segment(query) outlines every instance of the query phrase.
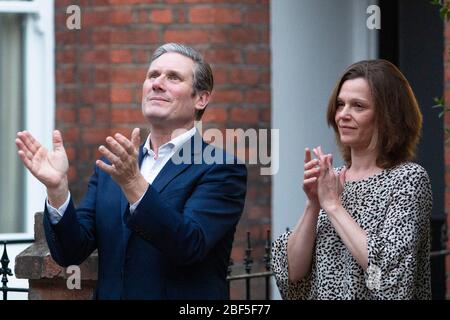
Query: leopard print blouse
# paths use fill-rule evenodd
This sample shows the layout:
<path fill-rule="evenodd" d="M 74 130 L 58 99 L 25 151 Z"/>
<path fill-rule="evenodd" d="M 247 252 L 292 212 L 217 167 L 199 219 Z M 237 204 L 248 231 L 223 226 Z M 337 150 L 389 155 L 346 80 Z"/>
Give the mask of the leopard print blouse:
<path fill-rule="evenodd" d="M 384 170 L 380 173 L 363 180 L 345 182 L 341 198 L 343 206 L 352 217 L 367 232 L 368 260 L 368 267 L 365 271 L 359 266 L 334 229 L 324 210 L 319 212 L 315 249 L 313 256 L 311 272 L 295 284 L 288 280 L 287 243 L 290 232 L 283 233 L 272 245 L 272 266 L 278 287 L 283 299 L 431 299 L 431 294 L 429 250 L 430 252 L 430 216 L 432 205 L 432 197 L 430 181 L 425 169 L 417 164 L 409 162 L 393 168 Z M 342 167 L 335 170 L 340 171 Z"/>

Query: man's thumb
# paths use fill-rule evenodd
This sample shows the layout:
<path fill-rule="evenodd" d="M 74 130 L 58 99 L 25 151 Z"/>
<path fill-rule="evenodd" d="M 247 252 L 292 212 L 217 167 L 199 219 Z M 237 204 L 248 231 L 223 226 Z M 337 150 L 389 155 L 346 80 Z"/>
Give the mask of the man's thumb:
<path fill-rule="evenodd" d="M 134 147 L 138 150 L 140 145 L 140 129 L 138 128 L 134 128 L 132 132 L 131 139 L 131 141 Z"/>
<path fill-rule="evenodd" d="M 64 149 L 62 136 L 60 131 L 59 130 L 55 130 L 54 129 L 52 138 L 53 142 L 53 150 L 55 151 L 59 150 Z"/>

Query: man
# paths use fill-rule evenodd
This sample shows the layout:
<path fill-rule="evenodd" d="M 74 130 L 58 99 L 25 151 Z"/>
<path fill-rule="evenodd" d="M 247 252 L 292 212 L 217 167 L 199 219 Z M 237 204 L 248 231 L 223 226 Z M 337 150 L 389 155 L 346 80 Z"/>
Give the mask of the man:
<path fill-rule="evenodd" d="M 243 209 L 246 190 L 247 171 L 244 165 L 212 163 L 198 160 L 206 146 L 194 126 L 194 121 L 200 119 L 209 101 L 213 85 L 213 78 L 211 68 L 196 51 L 183 45 L 170 43 L 160 47 L 155 51 L 143 86 L 142 111 L 149 123 L 150 133 L 145 143 L 140 147 L 139 129 L 134 129 L 130 140 L 120 134 L 106 138 L 106 144 L 99 147 L 103 159 L 97 160 L 94 173 L 90 179 L 87 192 L 79 207 L 75 208 L 69 193 L 67 174 L 69 166 L 61 135 L 58 130 L 53 133 L 53 151 L 48 151 L 26 131 L 18 133 L 16 141 L 19 156 L 31 173 L 47 187 L 47 199 L 44 216 L 44 225 L 48 244 L 54 260 L 63 266 L 81 263 L 97 248 L 99 257 L 96 299 L 229 299 L 226 275 L 235 229 Z M 171 161 L 177 158 L 186 159 L 186 152 L 192 153 L 187 162 Z M 215 149 L 225 160 L 225 152 Z M 200 141 L 200 148 L 195 147 L 196 141 Z"/>

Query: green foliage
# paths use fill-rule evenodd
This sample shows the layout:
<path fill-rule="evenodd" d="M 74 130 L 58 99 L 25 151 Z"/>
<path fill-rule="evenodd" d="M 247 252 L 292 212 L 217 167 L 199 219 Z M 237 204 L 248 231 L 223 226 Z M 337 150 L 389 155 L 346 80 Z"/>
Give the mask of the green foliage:
<path fill-rule="evenodd" d="M 443 21 L 449 22 L 450 20 L 450 3 L 446 0 L 431 0 L 430 4 L 440 7 L 439 12 L 440 16 Z M 440 118 L 444 116 L 449 110 L 450 112 L 450 107 L 446 106 L 443 97 L 437 98 L 439 97 L 435 97 L 434 99 L 435 105 L 431 108 L 440 108 L 442 109 L 439 115 Z M 445 128 L 445 133 L 450 136 L 450 129 Z M 446 139 L 446 143 L 450 142 L 450 137 Z M 450 55 L 450 49 L 447 53 Z"/>
<path fill-rule="evenodd" d="M 430 4 L 440 7 L 439 12 L 441 19 L 445 21 L 450 21 L 450 5 L 448 1 L 442 0 L 431 0 Z"/>

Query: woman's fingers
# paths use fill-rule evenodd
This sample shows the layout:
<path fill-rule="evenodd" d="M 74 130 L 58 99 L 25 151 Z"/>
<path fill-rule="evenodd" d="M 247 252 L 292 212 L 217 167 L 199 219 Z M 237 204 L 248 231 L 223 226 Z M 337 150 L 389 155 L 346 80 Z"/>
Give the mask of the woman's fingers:
<path fill-rule="evenodd" d="M 307 179 L 313 176 L 317 177 L 318 176 L 320 172 L 320 168 L 319 167 L 315 167 L 309 170 L 305 170 L 304 175 L 304 179 Z"/>
<path fill-rule="evenodd" d="M 317 177 L 310 177 L 312 178 L 304 179 L 303 185 L 305 186 L 315 183 L 317 181 Z"/>
<path fill-rule="evenodd" d="M 311 152 L 309 148 L 305 148 L 305 152 L 304 161 L 305 164 L 309 163 L 311 160 Z"/>

